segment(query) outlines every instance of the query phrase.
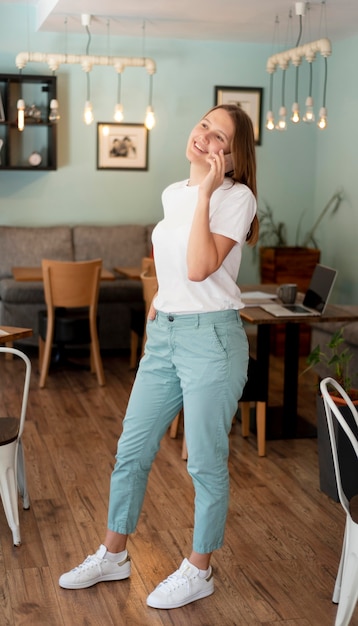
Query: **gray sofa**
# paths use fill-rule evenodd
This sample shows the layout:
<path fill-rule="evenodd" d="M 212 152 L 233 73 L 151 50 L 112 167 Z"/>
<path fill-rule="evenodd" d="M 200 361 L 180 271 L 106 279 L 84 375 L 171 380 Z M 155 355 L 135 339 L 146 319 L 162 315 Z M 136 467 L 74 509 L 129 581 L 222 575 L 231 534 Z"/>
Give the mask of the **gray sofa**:
<path fill-rule="evenodd" d="M 122 225 L 99 226 L 88 225 L 43 227 L 22 227 L 4 226 L 0 227 L 0 325 L 6 325 L 33 328 L 34 336 L 22 342 L 37 346 L 38 336 L 38 312 L 45 307 L 42 282 L 17 282 L 12 276 L 12 266 L 40 266 L 42 258 L 77 261 L 101 258 L 106 269 L 111 270 L 116 266 L 140 266 L 142 257 L 150 255 L 151 249 L 151 233 L 154 225 Z M 100 323 L 99 333 L 101 349 L 127 349 L 130 345 L 130 309 L 131 305 L 142 301 L 142 289 L 140 281 L 127 279 L 116 275 L 115 281 L 101 281 L 98 308 Z"/>
<path fill-rule="evenodd" d="M 342 344 L 342 348 L 348 347 L 353 356 L 349 367 L 352 380 L 354 387 L 358 387 L 358 322 L 322 323 L 312 324 L 311 345 L 313 349 L 318 344 L 324 353 L 326 348 L 334 332 L 343 327 L 344 344 Z M 315 370 L 321 378 L 333 374 L 324 364 L 320 363 L 315 368 Z M 358 316 L 358 305 L 344 305 L 344 308 Z"/>

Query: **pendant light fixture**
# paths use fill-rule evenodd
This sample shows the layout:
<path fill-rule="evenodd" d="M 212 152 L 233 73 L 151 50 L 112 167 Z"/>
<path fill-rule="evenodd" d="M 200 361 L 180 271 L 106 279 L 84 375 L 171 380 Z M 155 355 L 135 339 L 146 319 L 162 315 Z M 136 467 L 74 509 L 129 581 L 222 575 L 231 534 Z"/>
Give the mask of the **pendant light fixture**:
<path fill-rule="evenodd" d="M 287 129 L 287 120 L 286 122 L 287 111 L 285 105 L 285 87 L 286 69 L 282 69 L 282 86 L 281 101 L 281 105 L 279 111 L 279 118 L 278 122 L 276 126 L 276 129 L 280 131 L 286 131 Z"/>
<path fill-rule="evenodd" d="M 266 116 L 266 129 L 272 131 L 270 130 L 274 130 L 275 127 L 273 109 L 273 73 L 271 73 L 270 76 L 270 82 L 269 103 L 269 109 Z"/>
<path fill-rule="evenodd" d="M 22 98 L 17 101 L 17 121 L 18 129 L 19 131 L 23 131 L 25 126 L 25 102 Z"/>
<path fill-rule="evenodd" d="M 86 73 L 86 98 L 84 110 L 83 115 L 83 119 L 86 125 L 92 124 L 94 120 L 93 111 L 90 96 L 90 73 L 92 66 L 89 60 L 89 51 L 91 40 L 91 34 L 89 28 L 91 20 L 91 16 L 88 14 L 82 14 L 81 18 L 82 24 L 85 27 L 88 37 L 86 49 L 86 60 L 83 64 L 83 68 Z"/>
<path fill-rule="evenodd" d="M 312 76 L 313 72 L 312 67 L 312 61 L 310 61 L 309 64 L 309 93 L 305 103 L 306 108 L 303 120 L 306 123 L 313 123 L 315 120 L 314 109 L 313 109 L 312 86 Z"/>
<path fill-rule="evenodd" d="M 145 125 L 145 127 L 149 130 L 150 130 L 154 127 L 156 122 L 154 112 L 152 106 L 152 89 L 153 91 L 152 83 L 153 77 L 152 73 L 149 77 L 149 103 L 146 110 Z"/>
<path fill-rule="evenodd" d="M 91 20 L 91 15 L 84 13 L 81 17 L 81 23 L 86 28 L 88 39 L 86 50 L 86 54 L 82 55 L 71 54 L 66 51 L 66 54 L 52 53 L 28 52 L 20 52 L 16 57 L 16 66 L 21 71 L 29 63 L 47 63 L 51 71 L 55 72 L 63 64 L 80 64 L 86 75 L 86 99 L 83 117 L 86 124 L 91 124 L 94 120 L 92 103 L 91 102 L 91 94 L 90 73 L 94 65 L 98 65 L 102 68 L 114 67 L 118 76 L 117 97 L 117 101 L 114 113 L 115 117 L 115 121 L 119 122 L 123 120 L 123 105 L 121 101 L 121 75 L 126 67 L 139 68 L 144 68 L 147 72 L 150 79 L 149 90 L 149 103 L 146 110 L 145 124 L 148 129 L 153 128 L 155 124 L 155 119 L 152 102 L 153 82 L 153 76 L 156 72 L 156 65 L 155 61 L 144 54 L 141 56 L 127 57 L 107 55 L 89 55 L 89 50 L 91 39 L 91 34 L 89 28 Z M 144 43 L 144 28 L 143 30 L 143 45 Z M 20 120 L 22 119 L 22 115 L 20 111 Z"/>
<path fill-rule="evenodd" d="M 266 128 L 272 131 L 274 127 L 278 130 L 283 130 L 288 127 L 285 125 L 286 119 L 286 109 L 284 101 L 284 89 L 285 73 L 291 63 L 295 68 L 295 90 L 294 101 L 292 108 L 291 121 L 296 124 L 300 121 L 299 90 L 299 67 L 304 59 L 309 63 L 309 92 L 305 102 L 305 111 L 303 119 L 306 123 L 311 123 L 315 121 L 312 92 L 313 64 L 318 53 L 324 58 L 325 68 L 323 98 L 323 102 L 319 114 L 318 127 L 322 129 L 326 128 L 327 122 L 326 94 L 327 84 L 327 59 L 332 53 L 331 41 L 326 37 L 299 46 L 302 33 L 302 18 L 305 14 L 306 2 L 295 2 L 296 14 L 299 17 L 300 27 L 299 35 L 296 43 L 296 47 L 270 56 L 267 61 L 266 69 L 270 76 L 270 85 L 269 108 L 266 119 Z M 272 105 L 273 95 L 273 75 L 279 66 L 283 71 L 283 80 L 281 106 L 279 112 L 279 120 L 276 126 L 274 124 L 274 117 Z M 321 9 L 325 11 L 325 0 L 321 4 Z"/>
<path fill-rule="evenodd" d="M 326 99 L 327 77 L 327 58 L 324 59 L 325 65 L 324 87 L 323 94 L 323 103 L 321 109 L 320 107 L 319 115 L 319 119 L 317 124 L 318 126 L 321 130 L 325 130 L 327 126 L 327 118 Z"/>
<path fill-rule="evenodd" d="M 53 123 L 57 123 L 60 119 L 59 108 L 58 100 L 56 99 L 51 99 L 50 104 L 49 122 Z"/>
<path fill-rule="evenodd" d="M 121 102 L 121 71 L 118 70 L 117 87 L 117 101 L 115 106 L 114 115 L 114 120 L 118 123 L 122 122 L 124 117 L 123 112 L 123 106 Z"/>

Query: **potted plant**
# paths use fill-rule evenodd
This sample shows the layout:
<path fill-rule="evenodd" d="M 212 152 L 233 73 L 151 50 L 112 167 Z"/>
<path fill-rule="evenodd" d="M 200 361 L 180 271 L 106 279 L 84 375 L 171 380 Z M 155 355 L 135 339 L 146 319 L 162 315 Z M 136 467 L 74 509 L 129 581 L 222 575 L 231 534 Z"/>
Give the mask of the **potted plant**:
<path fill-rule="evenodd" d="M 324 350 L 319 345 L 315 346 L 307 358 L 307 366 L 301 375 L 316 366 L 320 365 L 324 367 L 324 375 L 331 376 L 342 386 L 354 403 L 358 405 L 358 390 L 352 386 L 357 378 L 357 373 L 350 373 L 350 366 L 353 355 L 349 348 L 344 343 L 343 329 L 335 331 Z M 323 400 L 321 396 L 317 393 L 317 430 L 320 489 L 334 500 L 339 501 L 328 429 Z M 335 421 L 337 448 L 341 471 L 342 481 L 346 495 L 350 497 L 358 492 L 358 478 L 351 468 L 356 466 L 356 455 L 344 432 Z M 350 410 L 341 399 L 337 397 L 332 388 L 332 397 L 340 406 L 340 410 L 347 420 L 352 429 L 358 434 L 358 429 Z"/>
<path fill-rule="evenodd" d="M 258 214 L 260 225 L 259 248 L 260 276 L 262 283 L 280 284 L 285 283 L 296 283 L 299 291 L 306 291 L 316 264 L 320 261 L 320 253 L 316 236 L 317 229 L 324 218 L 337 212 L 343 199 L 343 190 L 338 190 L 332 196 L 324 207 L 308 232 L 302 235 L 302 225 L 305 212 L 301 214 L 296 230 L 295 241 L 294 245 L 289 245 L 286 223 L 275 220 L 272 208 L 265 202 L 265 209 L 259 209 Z M 273 330 L 271 347 L 277 356 L 283 353 L 284 332 L 278 324 Z M 310 329 L 305 325 L 301 325 L 300 354 L 307 354 L 310 347 Z"/>
<path fill-rule="evenodd" d="M 358 404 L 358 390 L 352 386 L 354 382 L 354 378 L 357 378 L 357 372 L 353 376 L 350 371 L 350 363 L 353 355 L 349 348 L 344 345 L 344 341 L 343 329 L 341 328 L 334 333 L 326 346 L 326 350 L 322 350 L 320 345 L 315 346 L 307 358 L 307 368 L 301 373 L 303 374 L 317 365 L 322 364 L 327 368 L 327 374 L 336 380 L 344 389 L 355 404 Z M 332 389 L 332 395 L 339 404 L 340 400 L 334 393 Z"/>

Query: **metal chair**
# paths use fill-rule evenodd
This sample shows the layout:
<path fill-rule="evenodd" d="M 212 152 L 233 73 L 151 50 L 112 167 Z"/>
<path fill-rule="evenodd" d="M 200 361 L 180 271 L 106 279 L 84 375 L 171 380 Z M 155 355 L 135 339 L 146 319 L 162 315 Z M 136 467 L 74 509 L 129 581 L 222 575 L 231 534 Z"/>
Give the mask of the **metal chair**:
<path fill-rule="evenodd" d="M 0 347 L 0 353 L 10 354 L 12 357 L 16 356 L 23 360 L 25 367 L 25 372 L 20 417 L 0 417 L 0 494 L 8 524 L 12 532 L 14 545 L 18 547 L 21 543 L 18 508 L 18 493 L 19 491 L 23 501 L 23 509 L 29 509 L 29 498 L 28 494 L 23 449 L 21 439 L 24 427 L 26 414 L 31 372 L 31 364 L 29 358 L 22 352 L 14 348 L 6 347 Z"/>
<path fill-rule="evenodd" d="M 80 323 L 86 322 L 85 337 L 78 337 L 78 343 L 89 343 L 91 352 L 91 371 L 96 373 L 99 385 L 105 385 L 105 380 L 100 352 L 97 325 L 97 311 L 99 286 L 102 263 L 101 259 L 72 262 L 48 260 L 44 259 L 42 263 L 45 300 L 47 307 L 47 314 L 46 333 L 39 333 L 39 360 L 40 380 L 39 385 L 42 389 L 45 386 L 50 364 L 52 346 L 55 338 L 56 320 L 56 311 L 64 309 L 69 312 L 69 317 L 63 316 L 63 326 L 69 319 L 76 323 L 78 319 L 78 310 L 81 310 Z M 74 313 L 71 318 L 71 309 Z"/>
<path fill-rule="evenodd" d="M 343 544 L 339 567 L 333 594 L 332 601 L 338 604 L 335 626 L 348 626 L 358 599 L 358 494 L 354 495 L 349 499 L 346 494 L 343 485 L 337 444 L 338 440 L 338 431 L 345 434 L 354 450 L 357 462 L 351 469 L 353 473 L 358 473 L 358 411 L 345 391 L 334 379 L 328 377 L 320 382 L 320 387 L 323 398 L 333 459 L 338 492 L 340 502 L 346 514 L 346 520 Z M 332 388 L 344 402 L 344 406 L 338 406 L 330 393 Z"/>

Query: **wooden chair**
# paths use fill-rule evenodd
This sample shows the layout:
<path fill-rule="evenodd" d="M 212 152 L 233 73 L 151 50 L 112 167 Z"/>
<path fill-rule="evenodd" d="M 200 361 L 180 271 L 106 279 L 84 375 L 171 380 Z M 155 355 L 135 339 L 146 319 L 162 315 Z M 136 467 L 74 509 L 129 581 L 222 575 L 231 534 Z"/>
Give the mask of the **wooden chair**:
<path fill-rule="evenodd" d="M 40 380 L 39 384 L 42 389 L 45 385 L 50 364 L 56 321 L 56 308 L 61 307 L 68 309 L 83 309 L 82 314 L 88 319 L 89 331 L 89 339 L 91 354 L 91 371 L 96 373 L 99 385 L 105 385 L 105 380 L 100 352 L 97 325 L 97 309 L 100 277 L 102 264 L 101 259 L 81 262 L 71 262 L 57 261 L 44 259 L 42 263 L 45 299 L 47 307 L 47 329 L 45 339 L 39 335 L 39 360 Z"/>
<path fill-rule="evenodd" d="M 152 301 L 154 296 L 158 289 L 158 285 L 157 280 L 154 262 L 152 258 L 151 263 L 147 262 L 145 269 L 141 272 L 141 279 L 143 291 L 143 297 L 145 305 L 145 319 L 146 321 L 149 310 Z M 144 354 L 144 350 L 146 339 L 145 324 L 144 326 L 143 336 L 142 343 L 142 355 Z"/>
<path fill-rule="evenodd" d="M 257 440 L 258 456 L 266 456 L 266 407 L 267 399 L 266 394 L 260 381 L 260 377 L 256 360 L 250 356 L 248 368 L 248 380 L 243 391 L 239 404 L 241 415 L 241 431 L 244 438 L 248 437 L 250 432 L 250 413 L 251 403 L 255 404 L 256 414 L 256 424 Z"/>
<path fill-rule="evenodd" d="M 25 365 L 24 379 L 22 395 L 21 409 L 19 417 L 0 417 L 0 494 L 8 524 L 12 532 L 14 545 L 18 547 L 21 543 L 18 508 L 18 490 L 22 497 L 24 510 L 30 508 L 27 486 L 24 457 L 21 439 L 24 427 L 26 415 L 31 373 L 31 364 L 29 358 L 22 352 L 16 349 L 7 347 L 0 347 L 0 352 L 21 358 Z"/>
<path fill-rule="evenodd" d="M 139 303 L 133 303 L 130 310 L 130 324 L 131 328 L 130 343 L 130 369 L 135 369 L 138 362 L 138 351 L 140 338 L 143 343 L 143 337 L 145 329 L 145 321 L 146 317 L 145 312 L 145 305 L 143 301 L 143 304 Z M 153 273 L 154 261 L 152 257 L 143 257 L 141 264 L 141 274 L 148 271 Z"/>

